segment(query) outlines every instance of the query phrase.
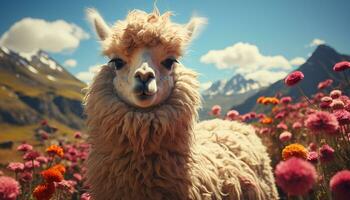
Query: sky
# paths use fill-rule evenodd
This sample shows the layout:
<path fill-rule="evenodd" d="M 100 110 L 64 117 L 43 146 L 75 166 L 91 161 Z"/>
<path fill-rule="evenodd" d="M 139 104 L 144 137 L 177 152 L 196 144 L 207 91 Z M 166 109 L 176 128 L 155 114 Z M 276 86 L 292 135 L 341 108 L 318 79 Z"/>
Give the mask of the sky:
<path fill-rule="evenodd" d="M 228 79 L 237 73 L 256 80 L 265 85 L 285 77 L 286 74 L 299 66 L 307 59 L 319 44 L 327 44 L 334 48 L 341 53 L 350 54 L 350 28 L 349 24 L 350 14 L 350 1 L 345 0 L 213 0 L 157 0 L 157 6 L 161 13 L 167 11 L 174 11 L 173 21 L 184 24 L 193 16 L 207 17 L 208 23 L 198 36 L 189 47 L 186 54 L 181 60 L 184 65 L 195 70 L 201 74 L 199 78 L 203 90 L 213 82 L 222 79 Z M 95 33 L 86 19 L 85 8 L 93 7 L 97 9 L 108 23 L 112 24 L 117 20 L 123 20 L 130 10 L 137 9 L 149 12 L 153 11 L 153 0 L 63 0 L 57 1 L 37 0 L 33 1 L 23 0 L 3 0 L 0 9 L 0 45 L 5 46 L 15 51 L 29 53 L 41 49 L 46 51 L 69 71 L 85 82 L 90 81 L 97 66 L 108 62 L 108 59 L 100 54 L 100 46 Z"/>

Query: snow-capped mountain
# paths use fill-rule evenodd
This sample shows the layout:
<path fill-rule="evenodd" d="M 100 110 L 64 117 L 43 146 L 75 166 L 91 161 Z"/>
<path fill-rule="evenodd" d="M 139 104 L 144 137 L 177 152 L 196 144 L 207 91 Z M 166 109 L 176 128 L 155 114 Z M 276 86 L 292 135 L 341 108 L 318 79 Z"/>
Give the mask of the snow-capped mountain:
<path fill-rule="evenodd" d="M 83 127 L 82 110 L 81 102 L 83 95 L 81 91 L 86 85 L 71 74 L 62 66 L 44 51 L 39 51 L 32 53 L 18 53 L 10 50 L 5 47 L 0 46 L 0 124 L 3 123 L 17 125 L 27 125 L 35 123 L 42 119 L 49 119 L 68 126 L 72 128 L 78 128 Z"/>
<path fill-rule="evenodd" d="M 228 80 L 219 80 L 215 82 L 206 90 L 202 92 L 202 95 L 211 98 L 216 95 L 220 95 L 231 96 L 237 94 L 243 94 L 252 91 L 257 90 L 262 87 L 261 86 L 258 82 L 251 79 L 245 79 L 242 75 L 238 74 L 237 74 L 232 77 L 232 78 L 227 81 Z"/>
<path fill-rule="evenodd" d="M 212 106 L 217 104 L 221 106 L 223 113 L 227 112 L 232 106 L 239 104 L 243 102 L 248 98 L 258 92 L 262 87 L 258 82 L 251 79 L 245 79 L 241 74 L 237 74 L 227 81 L 228 80 L 219 80 L 215 82 L 206 90 L 202 91 L 203 101 L 203 108 L 199 113 L 201 119 L 207 119 L 211 117 L 208 114 Z"/>

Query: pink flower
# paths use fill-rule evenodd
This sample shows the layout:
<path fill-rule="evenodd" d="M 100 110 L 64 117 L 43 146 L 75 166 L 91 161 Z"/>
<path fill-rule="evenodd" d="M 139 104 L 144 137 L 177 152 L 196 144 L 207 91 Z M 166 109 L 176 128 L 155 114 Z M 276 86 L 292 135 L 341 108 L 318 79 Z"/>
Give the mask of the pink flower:
<path fill-rule="evenodd" d="M 28 144 L 23 143 L 25 144 L 22 144 L 17 147 L 17 151 L 21 151 L 26 152 L 26 151 L 30 151 L 34 148 L 30 145 Z"/>
<path fill-rule="evenodd" d="M 285 96 L 287 97 L 282 97 L 280 100 L 281 103 L 286 104 L 290 103 L 292 100 L 293 99 L 289 96 Z"/>
<path fill-rule="evenodd" d="M 334 99 L 330 105 L 332 108 L 332 109 L 336 110 L 340 109 L 344 109 L 344 107 L 345 105 L 343 101 L 336 99 L 335 100 Z"/>
<path fill-rule="evenodd" d="M 302 123 L 298 122 L 294 122 L 292 126 L 293 129 L 300 129 L 302 127 Z"/>
<path fill-rule="evenodd" d="M 346 61 L 341 61 L 343 62 L 339 62 L 334 65 L 333 70 L 337 72 L 347 70 L 345 69 L 350 69 L 350 62 Z"/>
<path fill-rule="evenodd" d="M 332 98 L 328 96 L 325 96 L 321 98 L 321 102 L 329 104 L 331 104 L 333 100 Z"/>
<path fill-rule="evenodd" d="M 278 130 L 279 129 L 287 130 L 288 128 L 288 127 L 284 122 L 280 122 L 277 126 Z"/>
<path fill-rule="evenodd" d="M 82 179 L 82 178 L 81 174 L 77 173 L 74 173 L 73 176 L 77 181 L 81 181 Z"/>
<path fill-rule="evenodd" d="M 18 182 L 12 178 L 10 177 L 5 176 L 1 176 L 0 179 L 0 199 L 3 200 L 16 200 L 16 199 L 20 192 L 20 187 Z"/>
<path fill-rule="evenodd" d="M 318 84 L 318 89 L 324 89 L 330 86 L 333 82 L 333 80 L 332 79 L 328 79 L 324 81 L 323 81 Z"/>
<path fill-rule="evenodd" d="M 226 116 L 229 120 L 233 120 L 237 118 L 239 116 L 239 112 L 235 110 L 230 110 L 227 114 Z"/>
<path fill-rule="evenodd" d="M 221 113 L 221 106 L 217 105 L 214 105 L 211 110 L 211 114 L 215 116 L 219 116 Z"/>
<path fill-rule="evenodd" d="M 86 193 L 83 193 L 81 196 L 80 200 L 91 200 L 91 198 L 90 194 Z"/>
<path fill-rule="evenodd" d="M 4 175 L 3 171 L 0 170 L 0 176 L 3 176 Z"/>
<path fill-rule="evenodd" d="M 340 97 L 342 95 L 342 91 L 338 90 L 332 90 L 330 93 L 330 95 L 332 99 L 336 99 Z"/>
<path fill-rule="evenodd" d="M 339 124 L 336 117 L 330 113 L 328 112 L 320 111 L 315 112 L 315 113 L 308 115 L 307 119 L 305 121 L 305 126 L 311 130 L 314 134 L 316 134 L 323 131 L 327 133 L 334 133 L 338 130 L 339 126 Z"/>
<path fill-rule="evenodd" d="M 19 162 L 11 162 L 7 167 L 8 169 L 17 173 L 18 172 L 20 172 L 24 170 L 24 164 Z"/>
<path fill-rule="evenodd" d="M 75 189 L 76 188 L 74 188 L 77 183 L 75 181 L 69 180 L 62 180 L 61 182 L 55 183 L 57 188 L 67 191 L 72 194 L 73 192 L 74 194 Z"/>
<path fill-rule="evenodd" d="M 304 78 L 304 74 L 300 71 L 295 71 L 291 73 L 284 79 L 286 80 L 284 80 L 286 85 L 289 86 L 293 86 L 295 85 L 299 82 Z"/>
<path fill-rule="evenodd" d="M 307 156 L 307 161 L 308 161 L 314 164 L 317 164 L 318 160 L 319 157 L 317 152 L 315 151 L 310 151 Z"/>
<path fill-rule="evenodd" d="M 332 161 L 334 158 L 334 149 L 327 144 L 325 144 L 319 149 L 320 155 L 320 159 L 322 163 L 324 163 Z"/>
<path fill-rule="evenodd" d="M 316 181 L 317 175 L 315 168 L 313 165 L 302 159 L 293 157 L 285 161 L 280 162 L 276 167 L 275 173 L 276 177 L 276 184 L 283 189 L 283 190 L 290 195 L 304 195 L 312 188 Z"/>
<path fill-rule="evenodd" d="M 34 164 L 34 168 L 36 168 L 40 167 L 40 163 L 38 161 L 34 160 L 35 161 L 28 161 L 24 163 L 25 169 L 32 169 L 33 167 L 33 162 Z"/>
<path fill-rule="evenodd" d="M 29 160 L 34 160 L 41 155 L 37 152 L 35 151 L 29 151 L 25 153 L 23 157 L 23 159 L 28 161 Z"/>
<path fill-rule="evenodd" d="M 285 131 L 280 134 L 279 139 L 281 142 L 285 142 L 290 140 L 292 136 L 292 134 L 290 133 L 291 132 Z"/>
<path fill-rule="evenodd" d="M 350 123 L 350 112 L 349 112 L 344 109 L 339 109 L 341 110 L 337 110 L 333 112 L 333 114 L 336 118 L 338 121 L 340 125 L 345 125 Z"/>
<path fill-rule="evenodd" d="M 343 170 L 338 172 L 331 178 L 330 183 L 330 187 L 333 194 L 335 200 L 349 200 L 350 194 L 350 171 L 348 170 Z"/>
<path fill-rule="evenodd" d="M 37 161 L 43 164 L 48 162 L 48 158 L 44 156 L 40 156 L 36 158 L 36 162 Z"/>
<path fill-rule="evenodd" d="M 49 138 L 49 134 L 46 132 L 44 131 L 40 133 L 40 138 L 43 140 L 47 140 Z"/>

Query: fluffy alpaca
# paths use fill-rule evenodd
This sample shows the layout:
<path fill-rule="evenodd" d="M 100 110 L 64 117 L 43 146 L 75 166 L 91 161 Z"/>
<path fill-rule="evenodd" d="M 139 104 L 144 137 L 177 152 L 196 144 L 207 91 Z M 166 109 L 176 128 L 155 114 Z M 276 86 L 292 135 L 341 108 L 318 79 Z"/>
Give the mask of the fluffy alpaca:
<path fill-rule="evenodd" d="M 101 41 L 104 55 L 112 59 L 111 63 L 102 67 L 88 88 L 85 100 L 85 107 L 91 151 L 87 161 L 87 183 L 90 187 L 91 196 L 96 200 L 130 199 L 134 200 L 155 199 L 199 199 L 232 199 L 271 200 L 278 199 L 269 159 L 265 148 L 251 127 L 237 122 L 226 121 L 218 119 L 197 123 L 197 110 L 202 106 L 198 87 L 197 74 L 178 63 L 176 59 L 181 56 L 186 46 L 197 32 L 200 25 L 205 21 L 201 18 L 194 18 L 186 25 L 176 24 L 170 21 L 170 13 L 161 14 L 156 10 L 149 14 L 138 10 L 130 12 L 125 21 L 119 21 L 110 29 L 96 10 L 89 10 L 88 15 L 94 26 Z"/>

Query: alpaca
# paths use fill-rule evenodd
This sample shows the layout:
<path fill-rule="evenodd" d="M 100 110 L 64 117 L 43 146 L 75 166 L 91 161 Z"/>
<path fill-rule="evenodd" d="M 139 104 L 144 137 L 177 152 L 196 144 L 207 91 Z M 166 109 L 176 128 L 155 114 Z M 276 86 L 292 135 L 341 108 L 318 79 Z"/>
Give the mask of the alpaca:
<path fill-rule="evenodd" d="M 101 41 L 103 54 L 112 60 L 103 66 L 88 87 L 84 102 L 89 137 L 88 140 L 91 145 L 91 150 L 87 160 L 87 182 L 92 198 L 96 200 L 114 200 L 121 199 L 140 200 L 177 199 L 181 200 L 194 199 L 274 200 L 278 198 L 269 158 L 265 148 L 252 127 L 238 122 L 216 119 L 197 123 L 198 117 L 197 111 L 201 105 L 197 73 L 183 66 L 179 61 L 189 43 L 199 31 L 201 26 L 206 22 L 205 18 L 194 17 L 185 25 L 173 23 L 170 19 L 171 13 L 167 12 L 161 15 L 157 9 L 150 13 L 134 10 L 129 13 L 124 21 L 119 21 L 112 27 L 108 26 L 96 10 L 88 9 L 87 13 Z"/>

